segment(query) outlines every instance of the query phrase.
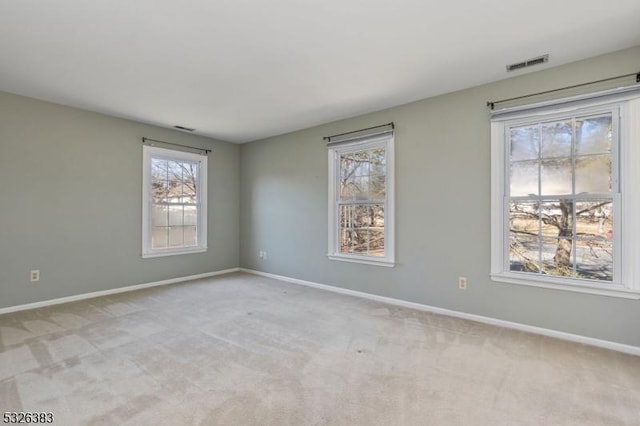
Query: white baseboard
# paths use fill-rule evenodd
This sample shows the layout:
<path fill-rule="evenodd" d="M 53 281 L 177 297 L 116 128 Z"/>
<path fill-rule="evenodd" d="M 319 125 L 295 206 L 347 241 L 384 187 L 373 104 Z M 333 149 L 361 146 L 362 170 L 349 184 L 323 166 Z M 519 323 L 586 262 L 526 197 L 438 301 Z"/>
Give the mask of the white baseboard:
<path fill-rule="evenodd" d="M 8 313 L 54 305 L 82 300 L 103 296 L 127 292 L 159 286 L 167 285 L 192 280 L 206 278 L 240 271 L 240 268 L 231 268 L 223 270 L 181 277 L 159 281 L 141 284 L 94 292 L 76 295 L 54 299 L 38 302 L 8 307 L 4 308 L 0 308 L 0 314 Z"/>
<path fill-rule="evenodd" d="M 623 344 L 565 332 L 549 329 L 513 322 L 431 306 L 413 302 L 346 289 L 337 287 L 288 277 L 244 268 L 238 268 L 243 272 L 288 282 L 342 294 L 354 296 L 384 303 L 464 319 L 497 326 L 541 335 L 603 348 L 633 355 L 640 356 L 640 347 Z"/>

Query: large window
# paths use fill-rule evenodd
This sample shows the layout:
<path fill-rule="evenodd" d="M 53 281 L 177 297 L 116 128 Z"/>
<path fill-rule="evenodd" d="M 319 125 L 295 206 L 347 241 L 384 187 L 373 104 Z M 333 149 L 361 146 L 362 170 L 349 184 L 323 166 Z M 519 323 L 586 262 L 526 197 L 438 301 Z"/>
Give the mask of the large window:
<path fill-rule="evenodd" d="M 144 157 L 143 174 L 143 257 L 150 257 L 199 252 L 206 251 L 206 188 L 207 156 L 144 145 L 143 150 Z"/>
<path fill-rule="evenodd" d="M 612 295 L 635 297 L 639 289 L 636 268 L 630 262 L 637 263 L 638 227 L 631 222 L 637 220 L 637 199 L 640 194 L 632 177 L 638 156 L 638 100 L 614 99 L 610 96 L 598 101 L 592 99 L 540 106 L 495 116 L 492 125 L 493 211 L 492 276 L 495 280 Z"/>
<path fill-rule="evenodd" d="M 329 146 L 329 257 L 332 259 L 392 266 L 394 261 L 393 204 L 393 135 L 390 133 L 337 144 Z"/>

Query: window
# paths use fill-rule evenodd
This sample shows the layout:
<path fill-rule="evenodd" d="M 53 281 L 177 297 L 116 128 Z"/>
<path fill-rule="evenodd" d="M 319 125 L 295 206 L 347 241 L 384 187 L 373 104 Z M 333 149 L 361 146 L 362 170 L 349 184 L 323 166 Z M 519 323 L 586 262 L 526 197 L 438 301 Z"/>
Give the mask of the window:
<path fill-rule="evenodd" d="M 330 259 L 389 266 L 393 266 L 394 259 L 393 204 L 393 133 L 387 133 L 382 135 L 373 136 L 330 144 L 329 149 L 329 255 Z"/>
<path fill-rule="evenodd" d="M 207 156 L 144 145 L 143 150 L 143 257 L 151 257 L 200 252 L 206 251 L 206 232 Z"/>
<path fill-rule="evenodd" d="M 637 188 L 637 165 L 640 158 L 639 139 L 640 100 L 629 94 L 614 93 L 610 91 L 591 98 L 582 97 L 499 112 L 492 119 L 492 279 L 500 281 L 617 296 L 640 298 L 638 281 L 637 258 L 639 236 L 637 222 L 640 192 Z"/>

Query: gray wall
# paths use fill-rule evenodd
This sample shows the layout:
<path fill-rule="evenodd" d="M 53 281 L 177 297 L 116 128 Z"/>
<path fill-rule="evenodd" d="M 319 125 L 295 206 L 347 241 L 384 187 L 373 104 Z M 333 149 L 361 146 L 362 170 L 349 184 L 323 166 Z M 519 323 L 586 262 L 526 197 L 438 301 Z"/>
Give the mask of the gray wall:
<path fill-rule="evenodd" d="M 226 143 L 0 92 L 0 308 L 96 291 L 237 267 L 239 262 L 239 146 Z M 208 253 L 147 259 L 141 259 L 141 236 L 142 136 L 211 148 L 209 167 Z M 41 280 L 37 283 L 29 283 L 30 269 L 41 269 Z"/>
<path fill-rule="evenodd" d="M 450 94 L 245 145 L 234 145 L 0 92 L 0 308 L 240 266 L 365 292 L 640 346 L 640 302 L 615 298 L 496 283 L 489 280 L 490 254 L 490 166 L 489 125 L 486 101 L 637 71 L 640 64 L 640 47 L 596 58 Z M 394 269 L 327 260 L 327 153 L 321 137 L 391 121 L 396 122 L 396 249 L 398 264 Z M 208 253 L 149 259 L 141 259 L 141 136 L 212 147 L 209 163 L 209 249 Z M 457 289 L 457 276 L 469 277 L 469 289 L 463 292 Z M 30 269 L 41 269 L 40 283 L 28 283 Z M 259 249 L 269 252 L 266 260 L 257 259 Z"/>
<path fill-rule="evenodd" d="M 489 115 L 484 102 L 638 71 L 640 64 L 640 47 L 458 92 L 245 145 L 241 149 L 241 266 L 248 268 L 444 308 L 640 346 L 640 301 L 497 283 L 490 281 L 490 134 Z M 389 122 L 396 122 L 396 241 L 397 267 L 387 268 L 327 260 L 327 151 L 321 137 Z M 457 278 L 460 274 L 469 277 L 469 287 L 465 292 L 457 289 Z M 258 258 L 258 250 L 267 250 L 267 260 Z M 620 80 L 607 86 L 621 85 Z"/>

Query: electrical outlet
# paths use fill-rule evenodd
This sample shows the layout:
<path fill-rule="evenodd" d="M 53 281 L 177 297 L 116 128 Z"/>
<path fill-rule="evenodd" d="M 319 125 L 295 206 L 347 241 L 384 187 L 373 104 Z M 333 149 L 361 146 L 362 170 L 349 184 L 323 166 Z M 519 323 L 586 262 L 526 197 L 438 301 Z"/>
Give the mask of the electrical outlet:
<path fill-rule="evenodd" d="M 40 270 L 31 270 L 30 273 L 30 282 L 35 282 L 39 281 L 40 277 Z"/>
<path fill-rule="evenodd" d="M 265 251 L 261 252 L 263 253 L 263 259 L 266 260 L 267 258 L 267 252 Z"/>
<path fill-rule="evenodd" d="M 459 289 L 464 290 L 468 289 L 467 288 L 467 284 L 468 282 L 467 277 L 460 276 L 458 280 L 458 283 Z"/>

